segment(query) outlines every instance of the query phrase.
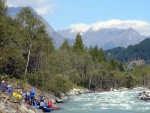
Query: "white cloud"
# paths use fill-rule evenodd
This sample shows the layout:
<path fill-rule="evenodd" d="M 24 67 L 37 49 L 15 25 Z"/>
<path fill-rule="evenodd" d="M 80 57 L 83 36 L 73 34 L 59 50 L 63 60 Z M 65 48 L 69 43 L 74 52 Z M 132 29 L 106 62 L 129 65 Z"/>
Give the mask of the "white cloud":
<path fill-rule="evenodd" d="M 89 25 L 86 25 L 82 23 L 78 23 L 80 24 L 73 24 L 70 26 L 72 30 L 70 31 L 73 32 L 79 32 L 77 31 L 83 32 L 87 31 L 90 27 Z"/>
<path fill-rule="evenodd" d="M 51 0 L 7 0 L 7 2 L 6 2 L 9 7 L 16 7 L 25 6 L 23 7 L 30 6 L 31 7 L 39 13 L 37 14 L 44 15 L 52 15 L 53 14 L 53 10 L 54 6 L 51 2 Z"/>
<path fill-rule="evenodd" d="M 43 7 L 35 9 L 38 13 L 38 14 L 43 15 L 49 15 L 53 14 L 53 11 L 52 6 L 48 5 L 44 6 L 46 7 Z"/>
<path fill-rule="evenodd" d="M 131 27 L 139 32 L 141 35 L 150 36 L 150 23 L 146 22 L 147 21 L 133 20 L 123 20 L 113 19 L 111 20 L 100 22 L 95 23 L 88 25 L 81 23 L 77 24 L 73 24 L 69 27 L 72 29 L 72 32 L 78 31 L 80 32 L 84 32 L 90 29 L 94 30 L 98 30 L 104 28 L 115 28 L 122 29 L 126 29 Z"/>

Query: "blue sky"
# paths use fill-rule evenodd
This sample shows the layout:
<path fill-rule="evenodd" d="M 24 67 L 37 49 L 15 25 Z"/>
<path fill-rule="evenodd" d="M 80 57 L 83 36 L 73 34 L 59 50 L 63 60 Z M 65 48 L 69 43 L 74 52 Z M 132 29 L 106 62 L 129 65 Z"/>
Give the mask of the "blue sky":
<path fill-rule="evenodd" d="M 47 17 L 49 21 L 53 26 L 55 29 L 66 28 L 67 28 L 72 24 L 82 23 L 89 24 L 101 21 L 106 21 L 112 19 L 131 20 L 137 20 L 150 21 L 150 17 L 149 13 L 150 9 L 150 0 L 53 0 L 52 3 L 56 6 L 54 9 L 54 13 L 52 16 L 48 17 Z"/>
<path fill-rule="evenodd" d="M 8 7 L 9 6 L 17 7 L 20 6 L 26 6 L 28 5 L 32 7 L 41 15 L 45 18 L 56 31 L 60 29 L 68 29 L 70 28 L 76 30 L 85 31 L 89 29 L 90 28 L 92 28 L 96 30 L 102 28 L 111 28 L 113 27 L 125 29 L 125 28 L 132 27 L 142 34 L 145 35 L 150 35 L 150 13 L 149 15 L 150 7 L 150 0 L 7 0 Z"/>

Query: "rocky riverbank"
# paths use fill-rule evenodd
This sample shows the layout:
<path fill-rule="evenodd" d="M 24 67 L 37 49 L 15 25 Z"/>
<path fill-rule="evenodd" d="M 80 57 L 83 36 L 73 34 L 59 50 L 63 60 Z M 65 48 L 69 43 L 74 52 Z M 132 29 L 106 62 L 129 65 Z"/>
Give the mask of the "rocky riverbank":
<path fill-rule="evenodd" d="M 19 103 L 8 100 L 8 95 L 7 95 L 4 93 L 1 94 L 0 103 L 0 113 L 42 113 L 44 112 L 40 109 L 35 108 L 34 106 L 28 105 L 22 100 L 20 104 Z M 75 88 L 71 90 L 67 93 L 66 94 L 62 93 L 59 94 L 59 97 L 54 96 L 53 94 L 45 93 L 42 92 L 38 89 L 36 89 L 37 94 L 35 95 L 37 96 L 41 94 L 43 94 L 44 95 L 46 100 L 51 100 L 53 104 L 59 103 L 63 103 L 67 101 L 69 96 L 74 95 L 79 95 L 85 93 L 94 93 L 90 90 L 86 89 Z M 133 88 L 133 90 L 143 90 L 143 92 L 139 94 L 138 98 L 139 97 L 142 100 L 149 101 L 150 99 L 150 90 L 145 90 L 145 88 L 141 87 L 136 87 L 138 88 Z M 125 91 L 130 89 L 125 88 L 121 88 L 119 89 L 112 89 L 109 91 Z M 25 85 L 27 86 L 25 88 L 29 89 L 33 87 L 29 85 Z"/>
<path fill-rule="evenodd" d="M 68 92 L 67 95 L 70 95 L 68 96 L 73 95 L 77 95 L 85 93 L 92 93 L 92 91 L 85 88 L 83 89 L 78 88 L 74 88 Z"/>
<path fill-rule="evenodd" d="M 34 106 L 28 105 L 25 103 L 23 99 L 22 99 L 20 103 L 13 101 L 9 100 L 8 98 L 9 98 L 8 94 L 2 93 L 1 92 L 0 99 L 0 113 L 42 113 L 44 112 L 40 109 L 35 108 Z M 35 87 L 36 92 L 36 96 L 38 99 L 40 94 L 41 96 L 41 94 L 45 96 L 45 100 L 49 100 L 52 101 L 53 104 L 59 103 L 63 103 L 67 101 L 69 96 L 76 95 L 78 95 L 86 93 L 92 93 L 96 91 L 92 91 L 85 88 L 74 88 L 72 89 L 68 92 L 64 94 L 65 93 L 61 93 L 58 95 L 51 94 L 49 93 L 45 93 L 36 88 Z M 146 100 L 146 101 L 150 100 L 150 90 L 147 90 L 139 94 L 139 98 L 142 100 Z M 32 88 L 33 87 L 28 84 L 25 84 L 23 89 L 21 89 L 21 88 L 17 86 L 17 87 L 12 85 L 15 90 L 16 91 L 21 93 L 22 92 L 24 91 L 22 90 L 28 90 Z M 124 91 L 129 90 L 131 89 L 125 88 L 120 88 L 118 89 L 110 89 L 110 91 Z M 140 87 L 136 87 L 138 88 L 133 88 L 133 90 L 142 90 L 140 89 L 144 90 L 144 88 Z"/>
<path fill-rule="evenodd" d="M 36 109 L 35 107 L 28 105 L 27 105 L 24 103 L 20 103 L 22 104 L 15 103 L 8 101 L 7 101 L 3 100 L 5 101 L 0 101 L 0 113 L 43 113 L 43 111 L 39 109 Z"/>
<path fill-rule="evenodd" d="M 44 112 L 40 109 L 35 108 L 34 106 L 28 105 L 25 103 L 23 99 L 22 99 L 19 104 L 18 101 L 15 101 L 9 100 L 9 95 L 4 92 L 3 91 L 0 95 L 0 113 L 42 113 Z M 38 97 L 42 94 L 43 96 L 44 94 L 45 100 L 49 100 L 54 104 L 59 103 L 63 103 L 67 101 L 68 100 L 68 96 L 73 95 L 77 95 L 85 93 L 89 93 L 93 92 L 87 89 L 75 89 L 75 88 L 71 90 L 67 93 L 66 94 L 62 93 L 58 94 L 60 95 L 54 96 L 54 94 L 45 93 L 36 88 L 35 87 L 36 93 L 36 98 L 40 98 Z M 13 87 L 14 91 L 16 91 L 21 94 L 24 90 L 29 90 L 34 87 L 30 86 L 32 85 L 26 84 L 25 83 L 24 88 L 20 88 L 19 86 L 12 85 L 12 89 Z"/>
<path fill-rule="evenodd" d="M 72 89 L 68 92 L 66 94 L 62 93 L 59 94 L 59 98 L 57 97 L 52 98 L 53 101 L 57 103 L 62 103 L 67 101 L 69 96 L 76 95 L 78 95 L 86 93 L 92 93 L 94 92 L 85 88 L 74 88 Z M 55 100 L 54 101 L 54 99 L 55 99 Z"/>
<path fill-rule="evenodd" d="M 38 109 L 33 106 L 29 105 L 25 103 L 24 99 L 19 100 L 19 101 L 14 97 L 11 99 L 9 99 L 9 94 L 6 92 L 1 92 L 0 90 L 0 113 L 42 113 L 44 112 L 40 109 Z M 19 86 L 14 84 L 11 84 L 13 91 L 17 93 L 18 94 L 22 95 L 23 92 L 27 90 L 31 90 L 30 89 L 34 87 L 28 84 L 24 84 L 24 86 L 22 87 Z M 50 94 L 44 93 L 38 89 L 36 88 L 35 87 L 36 93 L 36 98 L 40 98 L 38 97 L 42 94 L 44 94 L 46 102 L 47 100 L 51 100 L 54 104 L 56 102 L 55 100 L 55 96 L 54 96 Z"/>

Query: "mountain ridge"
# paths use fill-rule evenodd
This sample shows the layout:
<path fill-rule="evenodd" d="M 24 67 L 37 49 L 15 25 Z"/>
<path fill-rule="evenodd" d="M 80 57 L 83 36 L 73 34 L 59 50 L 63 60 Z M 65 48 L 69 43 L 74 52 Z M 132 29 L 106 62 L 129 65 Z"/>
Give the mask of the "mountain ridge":
<path fill-rule="evenodd" d="M 134 45 L 139 43 L 148 37 L 140 35 L 137 31 L 130 27 L 131 28 L 126 29 L 110 28 L 104 28 L 96 30 L 95 30 L 91 28 L 80 33 L 82 35 L 83 43 L 86 46 L 84 47 L 88 47 L 97 45 L 99 48 L 103 48 L 105 50 L 111 49 L 119 46 L 127 48 L 130 45 Z M 76 36 L 78 32 L 77 31 L 75 32 L 71 29 L 61 30 L 55 31 L 52 27 L 42 16 L 38 15 L 38 14 L 32 7 L 28 6 L 32 11 L 35 14 L 40 18 L 45 25 L 46 26 L 46 30 L 49 36 L 53 39 L 53 43 L 56 48 L 59 48 L 65 40 L 68 40 L 69 44 L 72 46 L 74 43 Z M 12 17 L 13 19 L 18 14 L 23 7 L 19 7 L 15 8 L 16 7 L 10 7 L 8 10 L 8 15 Z"/>
<path fill-rule="evenodd" d="M 32 7 L 28 6 L 27 6 L 34 14 L 40 18 L 40 19 L 44 24 L 46 28 L 46 30 L 49 36 L 53 39 L 53 43 L 56 48 L 59 48 L 64 41 L 65 39 L 58 34 L 52 27 L 42 16 L 38 15 L 38 14 Z M 21 11 L 23 7 L 9 7 L 8 11 L 8 15 L 13 18 L 15 18 L 20 11 Z"/>
<path fill-rule="evenodd" d="M 148 63 L 150 63 L 150 47 L 149 49 L 150 41 L 150 37 L 149 37 L 145 39 L 138 44 L 137 44 L 130 46 L 126 47 L 128 48 L 119 47 L 108 50 L 105 51 L 105 55 L 108 60 L 110 60 L 115 59 L 119 61 L 128 62 L 138 60 L 143 60 L 147 62 Z"/>
<path fill-rule="evenodd" d="M 81 34 L 82 36 L 84 45 L 88 47 L 98 45 L 99 48 L 103 48 L 104 50 L 111 49 L 115 47 L 119 47 L 119 46 L 127 48 L 125 47 L 128 47 L 130 45 L 134 45 L 140 42 L 146 38 L 146 36 L 144 36 L 140 35 L 137 31 L 130 27 L 131 28 L 125 29 L 110 28 L 105 29 L 93 30 L 90 29 L 86 31 Z M 73 31 L 68 29 L 66 30 L 61 30 L 57 31 L 57 33 L 64 37 L 71 39 L 75 39 L 76 33 L 78 32 L 71 32 Z"/>

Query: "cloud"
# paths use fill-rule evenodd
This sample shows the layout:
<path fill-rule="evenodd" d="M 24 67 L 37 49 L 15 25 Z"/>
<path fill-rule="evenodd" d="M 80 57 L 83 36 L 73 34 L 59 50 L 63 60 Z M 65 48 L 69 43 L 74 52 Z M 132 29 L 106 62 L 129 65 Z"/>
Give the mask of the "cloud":
<path fill-rule="evenodd" d="M 33 1 L 29 0 L 7 0 L 7 2 L 6 2 L 9 7 L 18 7 L 23 6 L 24 7 L 29 6 L 33 8 L 34 10 L 38 12 L 38 14 L 42 15 L 43 16 L 48 15 L 52 15 L 53 14 L 53 10 L 54 6 L 51 2 L 51 0 L 31 0 Z"/>
<path fill-rule="evenodd" d="M 46 7 L 43 7 L 35 9 L 38 13 L 38 14 L 43 15 L 49 15 L 53 14 L 53 11 L 52 6 L 48 5 L 44 6 Z"/>
<path fill-rule="evenodd" d="M 95 30 L 97 30 L 105 28 L 115 28 L 122 29 L 126 29 L 131 27 L 140 33 L 141 35 L 150 36 L 150 23 L 146 22 L 147 21 L 133 20 L 126 20 L 110 19 L 112 20 L 97 22 L 98 23 L 93 23 L 89 25 L 87 25 L 83 23 L 76 24 L 72 24 L 70 27 L 72 30 L 72 32 L 84 32 L 90 29 Z"/>
<path fill-rule="evenodd" d="M 73 24 L 70 26 L 72 30 L 70 31 L 73 32 L 79 32 L 77 31 L 83 32 L 88 31 L 86 30 L 90 29 L 90 26 L 82 23 L 78 23 L 80 24 Z"/>

